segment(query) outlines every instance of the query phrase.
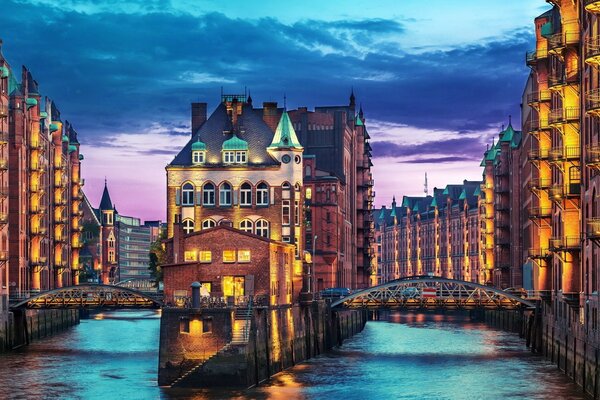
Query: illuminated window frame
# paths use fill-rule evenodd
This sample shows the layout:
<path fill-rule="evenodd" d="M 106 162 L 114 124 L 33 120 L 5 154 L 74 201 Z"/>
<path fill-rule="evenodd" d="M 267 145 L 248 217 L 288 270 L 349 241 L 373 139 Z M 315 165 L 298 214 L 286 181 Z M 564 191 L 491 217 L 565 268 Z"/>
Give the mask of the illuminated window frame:
<path fill-rule="evenodd" d="M 200 250 L 198 256 L 198 261 L 201 263 L 208 263 L 212 262 L 212 252 L 209 250 Z"/>
<path fill-rule="evenodd" d="M 184 262 L 193 262 L 197 261 L 197 252 L 192 250 L 190 251 L 184 251 Z"/>
<path fill-rule="evenodd" d="M 192 154 L 192 163 L 195 164 L 204 164 L 205 162 L 205 151 L 193 151 Z"/>
<path fill-rule="evenodd" d="M 249 183 L 245 182 L 240 187 L 240 206 L 251 206 L 252 204 L 252 187 Z"/>
<path fill-rule="evenodd" d="M 256 194 L 256 205 L 259 206 L 267 206 L 269 203 L 269 188 L 267 184 L 263 182 L 261 182 L 261 183 L 257 185 Z"/>
<path fill-rule="evenodd" d="M 237 250 L 237 261 L 240 263 L 249 263 L 251 260 L 251 250 L 247 249 Z"/>
<path fill-rule="evenodd" d="M 254 225 L 252 221 L 248 219 L 245 219 L 241 221 L 239 225 L 239 229 L 242 231 L 250 233 L 253 233 L 254 229 Z"/>
<path fill-rule="evenodd" d="M 232 250 L 230 249 L 228 250 L 223 250 L 222 255 L 223 264 L 224 263 L 235 263 L 236 261 L 236 250 Z"/>

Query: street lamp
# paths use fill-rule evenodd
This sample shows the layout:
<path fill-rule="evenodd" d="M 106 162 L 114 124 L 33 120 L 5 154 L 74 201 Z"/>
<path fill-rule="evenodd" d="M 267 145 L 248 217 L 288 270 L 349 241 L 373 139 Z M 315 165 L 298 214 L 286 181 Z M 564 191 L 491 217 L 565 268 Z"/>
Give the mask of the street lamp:
<path fill-rule="evenodd" d="M 312 255 L 312 272 L 314 275 L 315 271 L 315 266 L 314 268 L 315 260 L 315 251 L 316 241 L 318 237 L 319 236 L 315 234 L 313 238 Z M 312 275 L 313 274 L 309 273 L 309 292 L 313 292 L 313 284 Z"/>

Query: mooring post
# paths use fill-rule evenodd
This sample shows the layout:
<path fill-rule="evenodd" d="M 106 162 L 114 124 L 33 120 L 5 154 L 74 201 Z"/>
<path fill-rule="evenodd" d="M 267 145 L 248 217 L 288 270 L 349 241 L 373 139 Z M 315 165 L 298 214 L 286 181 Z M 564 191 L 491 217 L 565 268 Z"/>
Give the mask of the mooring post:
<path fill-rule="evenodd" d="M 201 307 L 200 306 L 200 290 L 201 284 L 196 281 L 191 284 L 192 296 L 192 308 L 196 309 Z"/>

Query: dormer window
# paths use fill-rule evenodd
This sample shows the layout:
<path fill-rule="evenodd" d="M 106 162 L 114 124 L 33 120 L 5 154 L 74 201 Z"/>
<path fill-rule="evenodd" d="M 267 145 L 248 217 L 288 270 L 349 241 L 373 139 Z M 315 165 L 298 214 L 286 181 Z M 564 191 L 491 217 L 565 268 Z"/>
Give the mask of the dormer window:
<path fill-rule="evenodd" d="M 223 142 L 222 151 L 224 164 L 246 164 L 248 157 L 248 143 L 234 134 L 231 138 Z"/>
<path fill-rule="evenodd" d="M 247 152 L 245 151 L 236 151 L 236 163 L 244 163 L 244 165 L 247 161 Z"/>
<path fill-rule="evenodd" d="M 233 151 L 224 151 L 223 154 L 223 162 L 226 164 L 230 164 L 234 163 L 235 157 L 235 152 Z"/>
<path fill-rule="evenodd" d="M 204 164 L 205 162 L 205 151 L 193 151 L 192 154 L 192 163 L 195 164 Z"/>

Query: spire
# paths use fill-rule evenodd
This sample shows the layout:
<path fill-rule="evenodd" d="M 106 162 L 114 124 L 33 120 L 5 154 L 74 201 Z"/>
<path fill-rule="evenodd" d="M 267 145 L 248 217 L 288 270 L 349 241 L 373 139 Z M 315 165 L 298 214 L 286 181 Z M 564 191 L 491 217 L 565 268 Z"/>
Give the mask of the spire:
<path fill-rule="evenodd" d="M 269 145 L 268 149 L 285 148 L 290 148 L 303 149 L 298 139 L 288 114 L 287 111 L 284 111 L 279 122 L 277 127 L 271 144 Z"/>
<path fill-rule="evenodd" d="M 287 99 L 285 91 L 284 93 L 284 97 L 283 95 L 284 101 L 284 111 L 287 111 Z"/>
<path fill-rule="evenodd" d="M 100 210 L 114 210 L 114 207 L 109 194 L 107 186 L 107 181 L 105 177 L 105 185 L 102 196 L 99 206 Z"/>
<path fill-rule="evenodd" d="M 512 115 L 509 115 L 509 126 L 512 126 Z"/>
<path fill-rule="evenodd" d="M 246 100 L 249 105 L 252 105 L 252 98 L 250 92 L 251 91 L 248 91 L 248 95 L 247 100 Z"/>
<path fill-rule="evenodd" d="M 354 93 L 353 88 L 352 86 L 351 93 L 349 100 L 350 100 L 349 105 L 350 107 L 354 107 L 355 105 L 355 97 Z"/>
<path fill-rule="evenodd" d="M 358 114 L 361 119 L 363 119 L 364 115 L 363 113 L 362 104 L 360 104 L 359 114 Z"/>

